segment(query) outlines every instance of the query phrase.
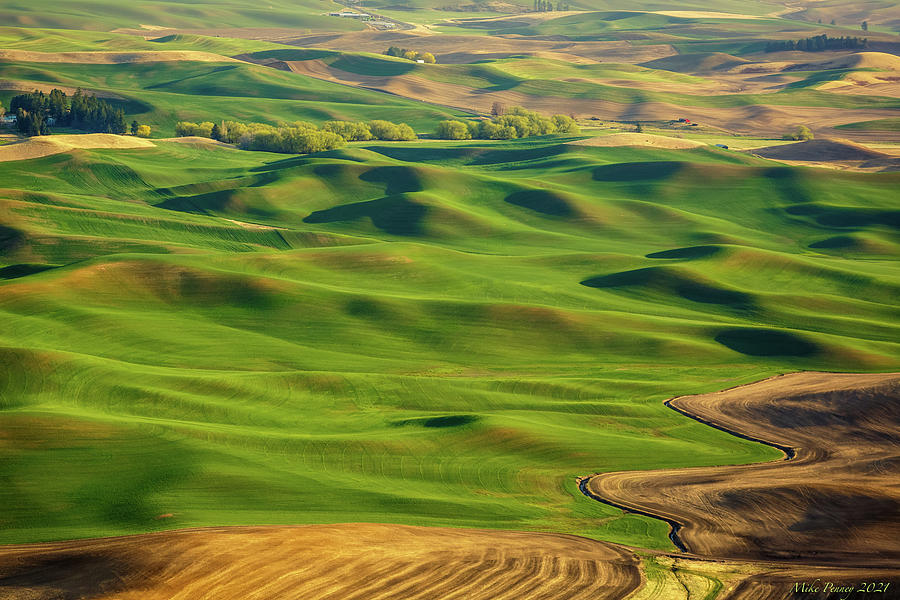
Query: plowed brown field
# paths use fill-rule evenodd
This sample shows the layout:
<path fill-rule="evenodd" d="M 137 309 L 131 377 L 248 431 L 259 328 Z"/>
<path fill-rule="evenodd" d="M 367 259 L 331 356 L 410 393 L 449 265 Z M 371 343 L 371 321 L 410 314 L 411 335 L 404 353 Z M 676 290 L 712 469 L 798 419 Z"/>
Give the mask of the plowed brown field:
<path fill-rule="evenodd" d="M 403 600 L 596 599 L 614 600 L 625 597 L 639 586 L 641 579 L 637 558 L 625 549 L 575 536 L 537 533 L 433 528 L 370 524 L 345 524 L 292 527 L 241 527 L 197 529 L 123 537 L 0 548 L 0 600 L 72 599 L 114 600 L 274 600 L 285 599 L 308 600 Z"/>
<path fill-rule="evenodd" d="M 693 554 L 720 558 L 801 562 L 809 564 L 873 567 L 900 565 L 900 374 L 838 374 L 805 372 L 782 376 L 718 393 L 676 398 L 669 403 L 676 410 L 720 428 L 785 448 L 790 459 L 754 465 L 693 468 L 658 471 L 608 473 L 592 476 L 586 484 L 587 492 L 621 505 L 663 517 L 681 525 L 679 537 Z"/>

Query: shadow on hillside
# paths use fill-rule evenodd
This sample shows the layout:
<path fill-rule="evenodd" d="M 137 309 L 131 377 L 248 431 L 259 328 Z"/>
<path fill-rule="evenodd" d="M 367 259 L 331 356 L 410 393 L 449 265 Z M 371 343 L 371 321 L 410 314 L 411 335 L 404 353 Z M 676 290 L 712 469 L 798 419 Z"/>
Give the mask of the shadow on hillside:
<path fill-rule="evenodd" d="M 10 252 L 22 246 L 25 242 L 25 236 L 23 232 L 17 229 L 0 225 L 0 253 L 5 253 Z"/>
<path fill-rule="evenodd" d="M 593 170 L 593 179 L 597 181 L 620 182 L 639 182 L 651 180 L 662 180 L 672 177 L 687 167 L 687 163 L 672 161 L 655 161 L 653 162 L 619 163 L 600 166 Z"/>
<path fill-rule="evenodd" d="M 793 333 L 766 329 L 746 329 L 729 329 L 721 332 L 714 337 L 715 341 L 737 352 L 751 356 L 809 356 L 820 352 L 819 346 Z"/>
<path fill-rule="evenodd" d="M 719 253 L 724 249 L 720 246 L 710 245 L 700 245 L 650 253 L 644 256 L 647 258 L 660 259 L 678 259 L 691 260 L 707 258 L 715 255 Z"/>
<path fill-rule="evenodd" d="M 559 143 L 526 148 L 509 147 L 503 148 L 490 148 L 483 146 L 456 146 L 443 148 L 435 147 L 411 147 L 367 146 L 366 150 L 378 153 L 393 159 L 409 162 L 459 162 L 470 165 L 482 165 L 501 164 L 533 160 L 555 156 L 572 151 L 572 147 Z"/>
<path fill-rule="evenodd" d="M 0 279 L 14 279 L 23 277 L 56 268 L 56 265 L 38 264 L 32 264 L 25 263 L 21 264 L 15 264 L 0 268 Z"/>
<path fill-rule="evenodd" d="M 326 209 L 313 212 L 302 220 L 306 223 L 329 223 L 345 221 L 356 221 L 368 217 L 376 227 L 389 234 L 401 236 L 411 236 L 423 234 L 423 222 L 429 208 L 401 195 L 386 197 L 374 200 L 341 205 Z"/>
<path fill-rule="evenodd" d="M 721 305 L 738 310 L 751 310 L 756 305 L 753 296 L 739 291 L 722 288 L 697 281 L 660 267 L 650 267 L 590 278 L 581 282 L 584 286 L 603 289 L 633 287 L 655 289 L 665 293 L 673 293 L 684 299 L 694 302 Z"/>
<path fill-rule="evenodd" d="M 457 427 L 471 424 L 478 421 L 479 417 L 475 415 L 462 414 L 460 415 L 449 415 L 436 417 L 408 419 L 393 423 L 399 426 L 413 425 L 428 428 L 446 428 Z"/>
<path fill-rule="evenodd" d="M 893 228 L 900 228 L 900 210 L 884 210 L 872 208 L 829 206 L 825 206 L 814 204 L 800 204 L 787 207 L 784 211 L 791 215 L 809 217 L 820 225 L 828 227 L 860 227 L 881 225 Z"/>
<path fill-rule="evenodd" d="M 385 185 L 385 194 L 392 195 L 425 190 L 420 174 L 413 167 L 399 166 L 385 166 L 383 167 L 375 167 L 368 170 L 359 175 L 360 180 L 371 183 L 380 183 Z"/>
<path fill-rule="evenodd" d="M 576 211 L 571 204 L 558 194 L 548 190 L 536 189 L 515 192 L 505 197 L 504 201 L 513 205 L 529 209 L 542 214 L 550 216 L 566 217 L 574 215 Z"/>

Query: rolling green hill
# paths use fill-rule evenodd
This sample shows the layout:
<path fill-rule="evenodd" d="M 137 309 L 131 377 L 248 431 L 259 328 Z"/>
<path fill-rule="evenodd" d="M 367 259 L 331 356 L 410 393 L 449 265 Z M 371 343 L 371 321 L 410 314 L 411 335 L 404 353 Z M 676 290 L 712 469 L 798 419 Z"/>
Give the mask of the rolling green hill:
<path fill-rule="evenodd" d="M 842 129 L 872 131 L 900 131 L 900 118 L 894 119 L 884 119 L 852 123 L 839 126 L 838 128 Z"/>
<path fill-rule="evenodd" d="M 141 36 L 107 32 L 17 27 L 0 27 L 0 49 L 16 49 L 41 52 L 104 52 L 183 50 L 203 51 L 228 56 L 248 52 L 279 48 L 284 45 L 259 40 L 237 39 L 222 37 L 167 33 L 166 31 L 146 32 L 150 34 L 159 33 L 158 37 L 147 39 Z"/>
<path fill-rule="evenodd" d="M 316 49 L 286 49 L 282 48 L 250 53 L 249 58 L 256 60 L 302 61 L 315 60 L 321 61 L 333 69 L 359 75 L 403 78 L 407 76 L 473 88 L 482 93 L 512 91 L 540 98 L 559 98 L 562 107 L 566 99 L 606 101 L 624 104 L 659 102 L 685 107 L 708 108 L 734 108 L 757 105 L 859 109 L 885 109 L 900 108 L 900 100 L 889 96 L 849 95 L 813 89 L 818 85 L 846 74 L 847 69 L 829 69 L 817 72 L 798 72 L 792 75 L 802 80 L 774 92 L 710 95 L 658 91 L 651 89 L 599 83 L 582 78 L 607 78 L 644 83 L 663 82 L 690 84 L 704 82 L 701 78 L 668 71 L 618 63 L 570 64 L 563 61 L 527 57 L 483 60 L 473 64 L 423 65 L 400 59 L 366 53 L 341 52 Z"/>
<path fill-rule="evenodd" d="M 439 120 L 461 115 L 457 111 L 396 96 L 327 82 L 297 74 L 239 62 L 199 62 L 188 59 L 157 62 L 131 62 L 108 64 L 0 61 L 0 78 L 19 83 L 19 89 L 27 90 L 37 85 L 48 88 L 55 86 L 86 89 L 94 93 L 110 94 L 124 102 L 128 119 L 134 118 L 152 126 L 159 136 L 172 136 L 176 121 L 231 120 L 269 122 L 307 120 L 318 122 L 334 119 L 359 120 L 383 119 L 407 123 L 419 129 L 432 129 Z M 6 106 L 17 91 L 1 91 L 0 99 Z"/>
<path fill-rule="evenodd" d="M 564 531 L 648 547 L 668 548 L 666 525 L 589 501 L 576 490 L 573 477 L 597 471 L 748 462 L 774 457 L 774 451 L 680 417 L 660 404 L 668 396 L 723 388 L 789 369 L 868 370 L 896 368 L 900 350 L 897 324 L 897 174 L 858 174 L 793 168 L 709 148 L 686 151 L 582 147 L 549 138 L 511 142 L 359 143 L 302 158 L 162 141 L 156 149 L 75 151 L 35 160 L 0 163 L 0 354 L 7 368 L 0 371 L 0 504 L 6 507 L 0 543 L 117 534 L 187 526 L 264 523 L 377 522 Z"/>
<path fill-rule="evenodd" d="M 332 31 L 364 29 L 364 25 L 351 19 L 328 18 L 327 12 L 341 9 L 339 5 L 328 0 L 306 0 L 302 2 L 283 0 L 271 0 L 264 5 L 250 5 L 240 0 L 215 0 L 199 3 L 189 3 L 173 1 L 136 0 L 127 3 L 102 0 L 74 5 L 66 0 L 40 0 L 29 4 L 6 5 L 0 8 L 0 18 L 5 25 L 16 26 L 105 31 L 121 28 L 137 29 L 141 26 L 202 29 L 272 27 L 295 29 L 299 32 L 320 29 Z"/>

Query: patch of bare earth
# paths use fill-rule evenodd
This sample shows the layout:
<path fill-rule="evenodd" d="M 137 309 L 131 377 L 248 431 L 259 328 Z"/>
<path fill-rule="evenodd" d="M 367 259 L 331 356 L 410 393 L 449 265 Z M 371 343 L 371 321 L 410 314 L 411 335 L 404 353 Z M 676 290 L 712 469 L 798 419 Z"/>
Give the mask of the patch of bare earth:
<path fill-rule="evenodd" d="M 635 133 L 619 133 L 569 142 L 574 145 L 601 147 L 651 147 L 671 149 L 689 149 L 707 146 L 707 144 L 691 140 L 651 134 Z"/>
<path fill-rule="evenodd" d="M 637 559 L 629 550 L 576 536 L 536 533 L 415 527 L 372 524 L 332 525 L 205 528 L 126 537 L 6 547 L 0 549 L 0 599 L 180 600 L 317 599 L 373 600 L 380 599 L 426 600 L 575 599 L 621 599 L 642 583 Z"/>
<path fill-rule="evenodd" d="M 841 374 L 806 372 L 791 374 L 716 393 L 675 398 L 669 404 L 677 410 L 718 427 L 789 449 L 791 459 L 751 465 L 676 469 L 660 471 L 607 473 L 591 476 L 585 486 L 592 495 L 681 524 L 678 535 L 692 555 L 730 559 L 770 561 L 848 568 L 895 569 L 900 562 L 900 374 Z"/>
<path fill-rule="evenodd" d="M 816 166 L 846 170 L 869 171 L 900 171 L 900 151 L 887 147 L 875 149 L 848 140 L 838 139 L 816 139 L 808 141 L 753 149 L 752 153 L 762 157 L 780 161 L 786 164 L 802 166 Z"/>
<path fill-rule="evenodd" d="M 0 146 L 0 162 L 31 159 L 67 152 L 76 149 L 131 149 L 152 148 L 156 146 L 150 140 L 129 136 L 122 136 L 111 134 L 93 133 L 95 134 L 69 134 L 33 137 L 21 142 Z"/>
<path fill-rule="evenodd" d="M 36 90 L 48 93 L 54 89 L 58 89 L 69 95 L 74 95 L 79 88 L 75 87 L 27 80 L 5 80 L 0 82 L 0 90 L 31 92 Z M 88 88 L 80 88 L 84 92 L 100 98 L 116 99 L 123 100 L 123 97 L 114 93 L 101 90 L 95 90 Z"/>

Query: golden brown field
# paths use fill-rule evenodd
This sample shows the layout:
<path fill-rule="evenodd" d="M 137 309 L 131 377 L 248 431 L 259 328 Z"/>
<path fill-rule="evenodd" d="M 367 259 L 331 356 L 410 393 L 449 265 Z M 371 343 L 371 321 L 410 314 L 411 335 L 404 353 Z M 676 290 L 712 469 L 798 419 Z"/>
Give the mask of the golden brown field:
<path fill-rule="evenodd" d="M 291 527 L 233 527 L 197 529 L 124 537 L 0 548 L 0 600 L 74 599 L 119 600 L 217 600 L 274 599 L 384 600 L 389 598 L 454 600 L 624 598 L 641 583 L 637 559 L 626 549 L 574 536 L 537 533 L 431 528 L 370 524 L 345 524 Z"/>

